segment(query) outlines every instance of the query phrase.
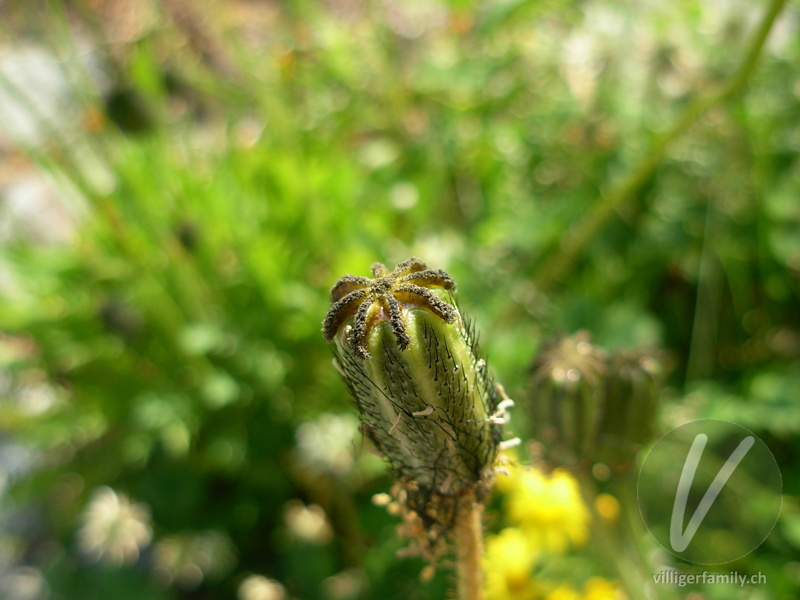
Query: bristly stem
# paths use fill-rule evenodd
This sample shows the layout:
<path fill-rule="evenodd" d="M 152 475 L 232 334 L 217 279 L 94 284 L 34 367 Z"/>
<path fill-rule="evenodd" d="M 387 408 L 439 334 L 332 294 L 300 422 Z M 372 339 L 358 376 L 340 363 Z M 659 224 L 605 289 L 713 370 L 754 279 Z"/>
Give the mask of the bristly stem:
<path fill-rule="evenodd" d="M 483 505 L 475 499 L 475 495 L 471 493 L 464 496 L 459 503 L 455 528 L 455 542 L 457 562 L 458 592 L 458 600 L 484 600 L 483 583 L 483 542 L 482 521 Z"/>

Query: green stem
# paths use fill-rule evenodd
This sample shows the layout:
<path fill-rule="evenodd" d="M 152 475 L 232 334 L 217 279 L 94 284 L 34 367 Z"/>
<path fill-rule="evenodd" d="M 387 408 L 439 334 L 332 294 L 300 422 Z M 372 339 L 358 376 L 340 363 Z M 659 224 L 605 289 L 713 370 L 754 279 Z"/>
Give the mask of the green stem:
<path fill-rule="evenodd" d="M 590 214 L 567 233 L 557 251 L 546 260 L 535 276 L 535 283 L 539 289 L 545 289 L 552 285 L 562 273 L 567 272 L 583 251 L 618 210 L 632 199 L 635 195 L 650 179 L 663 159 L 669 145 L 684 133 L 703 115 L 711 108 L 730 99 L 745 88 L 757 64 L 768 36 L 777 18 L 786 4 L 786 0 L 773 0 L 751 40 L 742 63 L 734 75 L 719 88 L 697 99 L 688 106 L 669 130 L 656 139 L 645 156 L 629 175 L 602 197 Z"/>
<path fill-rule="evenodd" d="M 455 540 L 457 561 L 458 595 L 458 600 L 484 600 L 482 563 L 483 551 L 482 528 L 482 517 L 483 507 L 475 498 L 473 494 L 469 494 L 460 500 L 455 528 Z"/>
<path fill-rule="evenodd" d="M 651 569 L 643 549 L 636 544 L 636 540 L 629 537 L 631 530 L 626 527 L 628 518 L 630 518 L 630 506 L 621 495 L 617 496 L 621 505 L 620 522 L 613 524 L 607 523 L 597 511 L 595 501 L 599 492 L 595 481 L 587 472 L 572 472 L 578 481 L 584 503 L 591 514 L 593 549 L 598 557 L 605 561 L 610 569 L 616 574 L 631 600 L 663 600 L 662 590 L 658 589 L 650 579 Z"/>

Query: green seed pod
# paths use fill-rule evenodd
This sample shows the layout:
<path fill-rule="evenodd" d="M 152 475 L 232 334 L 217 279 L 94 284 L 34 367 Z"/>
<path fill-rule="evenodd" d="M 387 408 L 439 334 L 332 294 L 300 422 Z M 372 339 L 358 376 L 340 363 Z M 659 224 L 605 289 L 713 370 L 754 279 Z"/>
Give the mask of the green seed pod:
<path fill-rule="evenodd" d="M 475 331 L 460 313 L 454 301 L 455 281 L 444 271 L 431 269 L 415 257 L 399 264 L 390 274 L 379 262 L 372 266 L 374 279 L 345 275 L 331 289 L 332 306 L 323 324 L 323 335 L 332 343 L 338 367 L 356 404 L 364 431 L 387 460 L 400 487 L 399 501 L 404 511 L 411 510 L 420 518 L 424 536 L 433 541 L 451 528 L 458 499 L 468 493 L 480 494 L 487 487 L 499 443 L 503 412 L 511 402 L 501 402 L 502 389 L 493 384 L 484 360 L 479 357 Z"/>
<path fill-rule="evenodd" d="M 536 438 L 542 444 L 543 458 L 552 466 L 576 467 L 585 464 L 590 460 L 599 421 L 603 398 L 603 379 L 606 373 L 607 357 L 602 349 L 589 343 L 589 333 L 581 331 L 544 348 L 533 364 L 533 386 L 527 407 Z"/>
<path fill-rule="evenodd" d="M 605 383 L 605 400 L 603 413 L 597 436 L 597 458 L 608 464 L 612 471 L 619 473 L 626 471 L 633 465 L 634 459 L 641 446 L 652 438 L 659 393 L 661 386 L 663 369 L 661 363 L 654 357 L 646 354 L 633 352 L 619 352 L 612 357 Z"/>

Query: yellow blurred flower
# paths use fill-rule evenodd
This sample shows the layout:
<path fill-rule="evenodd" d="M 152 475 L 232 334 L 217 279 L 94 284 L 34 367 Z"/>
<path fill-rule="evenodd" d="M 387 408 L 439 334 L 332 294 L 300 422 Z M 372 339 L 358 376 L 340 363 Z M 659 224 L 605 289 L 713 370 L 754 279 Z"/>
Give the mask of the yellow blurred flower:
<path fill-rule="evenodd" d="M 604 493 L 598 495 L 595 500 L 595 508 L 599 516 L 605 521 L 609 523 L 614 523 L 618 519 L 620 511 L 620 505 L 617 499 L 612 495 Z"/>
<path fill-rule="evenodd" d="M 484 561 L 487 597 L 490 600 L 533 600 L 538 597 L 537 589 L 533 581 L 532 570 L 537 558 L 534 549 L 530 546 L 527 536 L 518 528 L 507 528 L 494 538 L 490 538 L 487 543 Z"/>
<path fill-rule="evenodd" d="M 513 475 L 507 499 L 508 515 L 511 520 L 521 526 L 534 546 L 558 553 L 563 553 L 570 543 L 580 545 L 586 542 L 588 535 L 589 514 L 582 500 L 577 482 L 567 471 L 557 469 L 548 475 L 535 468 L 518 469 Z"/>
<path fill-rule="evenodd" d="M 546 596 L 546 600 L 581 600 L 581 594 L 568 585 L 564 584 L 553 590 Z"/>
<path fill-rule="evenodd" d="M 567 584 L 562 584 L 547 594 L 545 600 L 623 600 L 626 596 L 620 592 L 615 584 L 598 576 L 585 582 L 582 594 Z"/>
<path fill-rule="evenodd" d="M 584 587 L 584 600 L 619 600 L 623 597 L 618 591 L 618 587 L 613 583 L 600 577 L 596 577 L 588 580 Z"/>

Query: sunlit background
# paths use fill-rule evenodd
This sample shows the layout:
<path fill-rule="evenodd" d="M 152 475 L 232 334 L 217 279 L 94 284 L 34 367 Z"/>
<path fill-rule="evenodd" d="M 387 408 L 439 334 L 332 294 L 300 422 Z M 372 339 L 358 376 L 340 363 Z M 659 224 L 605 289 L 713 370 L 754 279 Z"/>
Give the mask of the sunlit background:
<path fill-rule="evenodd" d="M 405 544 L 394 532 L 398 519 L 372 500 L 391 486 L 384 466 L 358 431 L 358 421 L 320 332 L 331 284 L 344 273 L 366 275 L 375 260 L 392 265 L 413 255 L 450 272 L 458 283 L 460 307 L 475 319 L 491 369 L 516 403 L 509 432 L 522 438 L 487 510 L 486 571 L 488 600 L 599 600 L 615 598 L 792 599 L 800 588 L 800 74 L 800 4 L 749 0 L 547 1 L 376 1 L 4 0 L 0 5 L 0 593 L 5 600 L 196 599 L 281 600 L 438 599 L 452 596 L 453 574 L 445 562 L 431 579 L 422 559 L 395 557 Z M 755 552 L 721 569 L 765 573 L 767 584 L 743 588 L 728 585 L 654 586 L 646 581 L 660 568 L 692 569 L 660 550 L 639 522 L 636 507 L 620 499 L 602 463 L 593 472 L 599 494 L 589 499 L 566 471 L 521 467 L 531 462 L 531 365 L 546 340 L 584 330 L 607 352 L 627 349 L 657 354 L 667 376 L 654 433 L 700 418 L 728 419 L 756 432 L 774 453 L 783 473 L 784 507 L 773 533 Z"/>

